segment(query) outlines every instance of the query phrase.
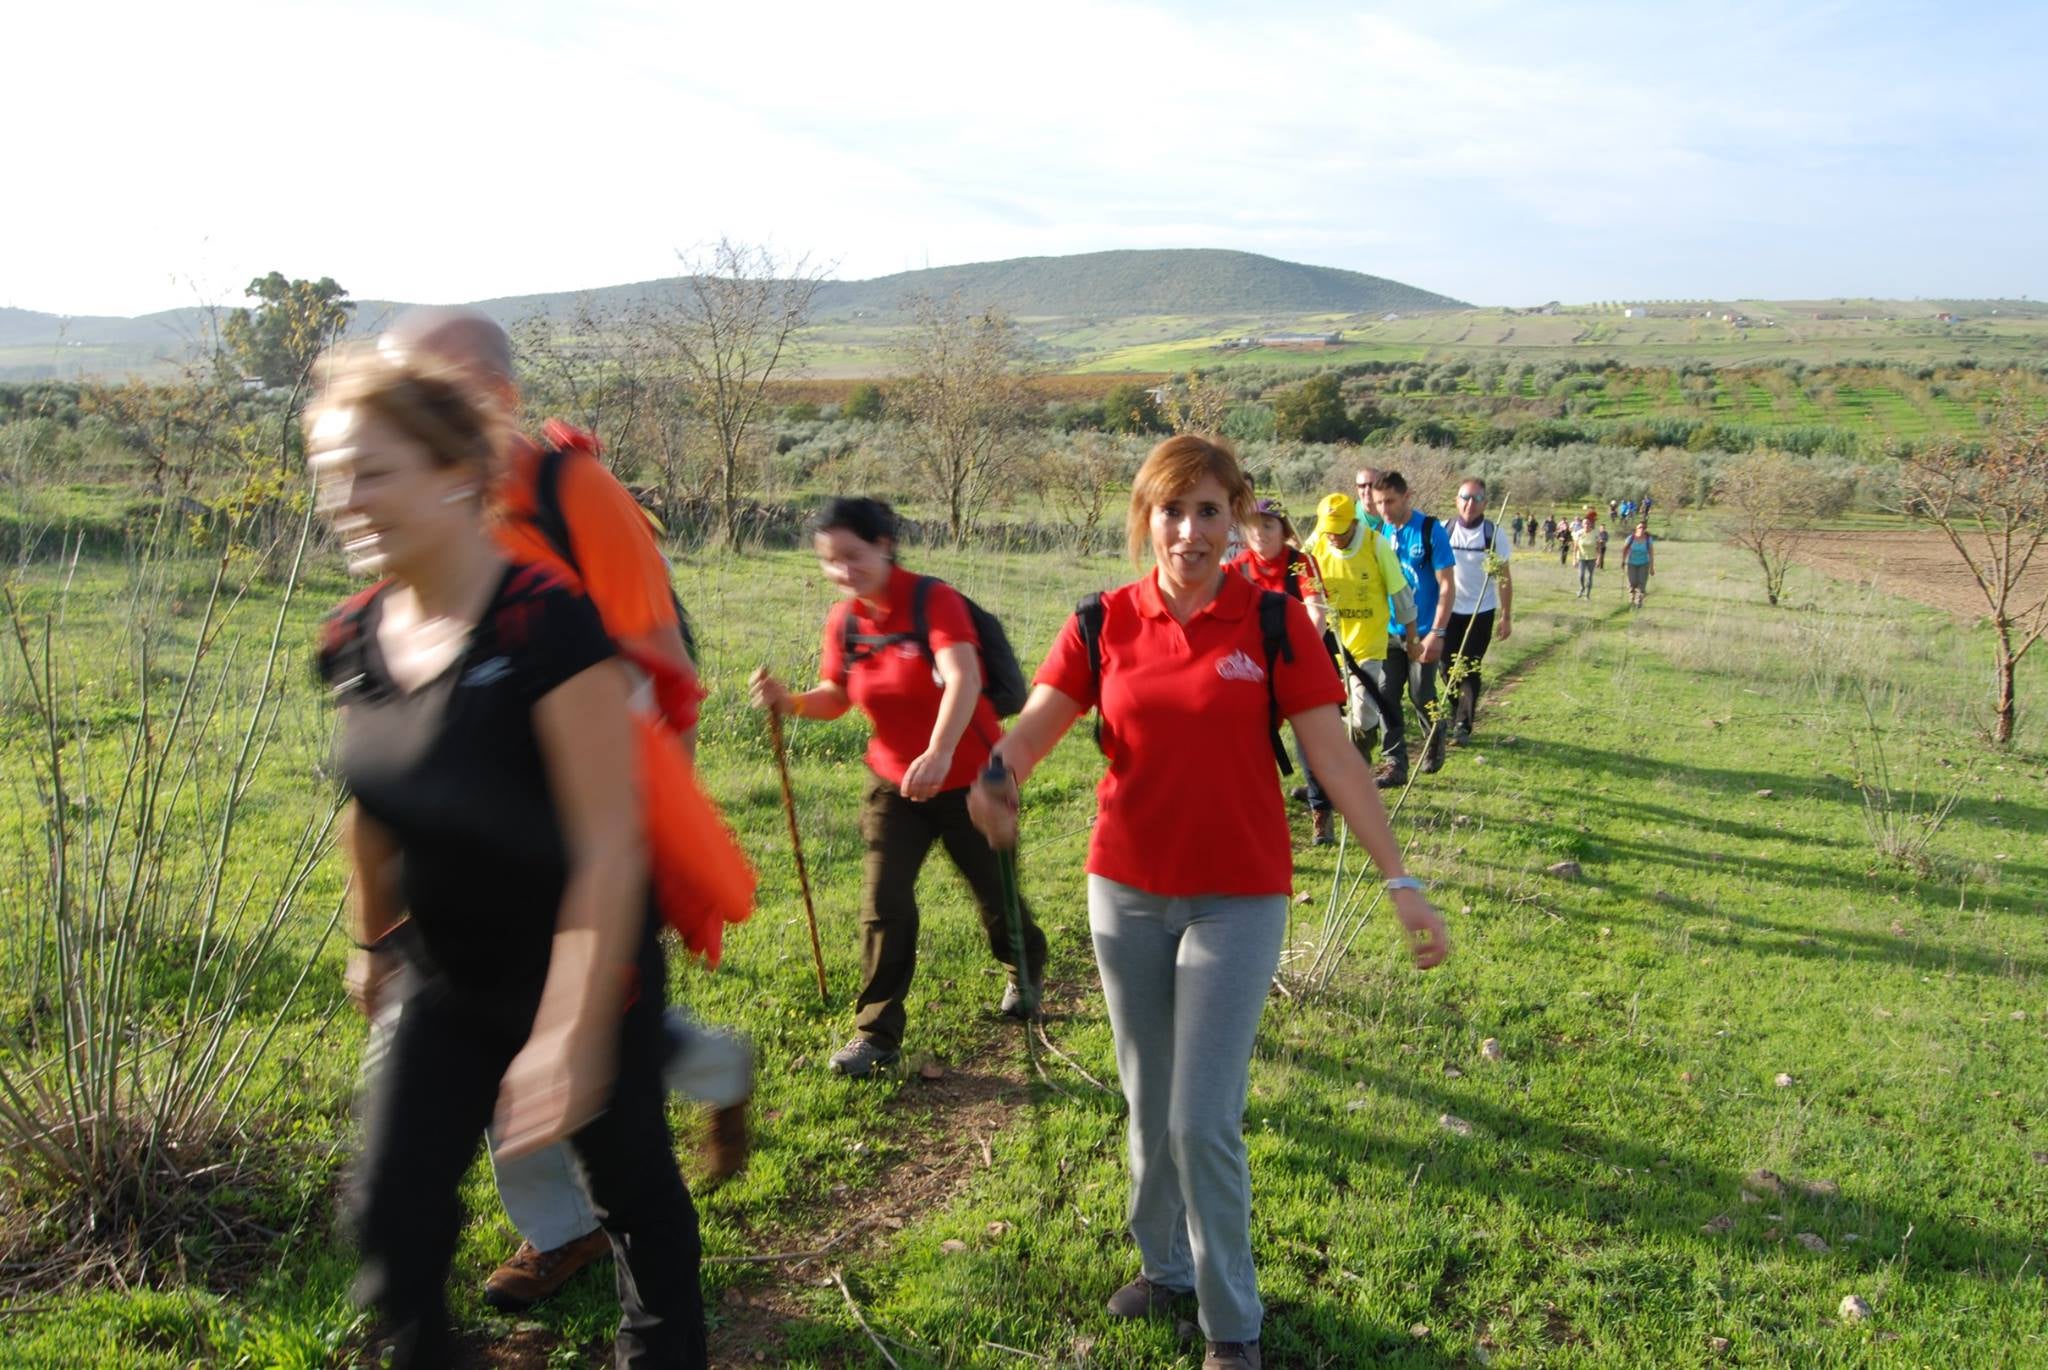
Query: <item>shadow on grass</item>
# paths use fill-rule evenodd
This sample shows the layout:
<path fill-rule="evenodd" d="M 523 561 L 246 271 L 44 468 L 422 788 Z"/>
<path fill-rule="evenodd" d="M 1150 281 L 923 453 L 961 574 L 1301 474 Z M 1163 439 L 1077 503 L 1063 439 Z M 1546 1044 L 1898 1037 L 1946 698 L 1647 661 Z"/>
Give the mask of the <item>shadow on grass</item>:
<path fill-rule="evenodd" d="M 1275 1124 L 1296 1141 L 1281 1164 L 1308 1178 L 1327 1174 L 1326 1155 L 1371 1157 L 1375 1165 L 1404 1176 L 1417 1171 L 1492 1202 L 1511 1201 L 1529 1212 L 1583 1220 L 1654 1239 L 1692 1245 L 1706 1239 L 1754 1257 L 1796 1253 L 1779 1234 L 1789 1235 L 1806 1215 L 1824 1208 L 1854 1211 L 1866 1244 L 1813 1258 L 1827 1269 L 1867 1263 L 1864 1257 L 1905 1247 L 1909 1257 L 1893 1267 L 1894 1276 L 1911 1281 L 1962 1279 L 2048 1285 L 2048 1239 L 1941 1216 L 1934 1198 L 1923 1211 L 1909 1211 L 1848 1186 L 1837 1196 L 1818 1198 L 1793 1192 L 1759 1195 L 1767 1205 L 1783 1210 L 1784 1220 L 1760 1232 L 1761 1221 L 1741 1222 L 1720 1236 L 1704 1237 L 1701 1226 L 1719 1215 L 1755 1213 L 1742 1205 L 1741 1192 L 1754 1181 L 1682 1150 L 1514 1111 L 1477 1096 L 1355 1061 L 1345 1062 L 1308 1047 L 1295 1047 L 1281 1058 L 1334 1082 L 1349 1082 L 1410 1102 L 1430 1114 L 1453 1114 L 1481 1128 L 1485 1139 L 1446 1138 L 1447 1146 L 1421 1152 L 1392 1147 L 1335 1117 L 1307 1115 L 1296 1109 L 1269 1110 Z M 1603 1170 L 1609 1178 L 1559 1176 L 1554 1166 L 1536 1167 L 1534 1153 L 1568 1154 Z"/>

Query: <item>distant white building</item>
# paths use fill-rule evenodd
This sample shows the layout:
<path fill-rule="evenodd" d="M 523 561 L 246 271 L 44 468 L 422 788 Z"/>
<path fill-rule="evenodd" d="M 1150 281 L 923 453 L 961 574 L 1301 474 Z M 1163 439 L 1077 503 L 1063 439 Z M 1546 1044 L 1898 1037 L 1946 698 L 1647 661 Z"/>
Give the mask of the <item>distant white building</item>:
<path fill-rule="evenodd" d="M 1317 334 L 1293 332 L 1280 332 L 1261 336 L 1258 341 L 1263 347 L 1322 347 L 1339 345 L 1342 340 L 1340 333 Z"/>
<path fill-rule="evenodd" d="M 1649 310 L 1642 306 L 1629 306 L 1623 310 L 1625 318 L 1645 318 L 1649 316 Z"/>

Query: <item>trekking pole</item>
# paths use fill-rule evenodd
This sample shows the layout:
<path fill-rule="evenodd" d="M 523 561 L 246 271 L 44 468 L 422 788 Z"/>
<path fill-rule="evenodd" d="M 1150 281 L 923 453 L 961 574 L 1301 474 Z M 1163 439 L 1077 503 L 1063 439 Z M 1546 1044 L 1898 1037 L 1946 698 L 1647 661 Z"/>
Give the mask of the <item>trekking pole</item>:
<path fill-rule="evenodd" d="M 1039 1011 L 1038 994 L 1029 967 L 1024 933 L 1016 850 L 1014 846 L 995 850 L 1006 914 L 1010 932 L 1020 998 L 1025 1008 L 1024 1023 L 1027 1056 L 1035 1069 L 1037 1065 L 1033 1030 Z M 996 787 L 1004 786 L 1010 776 L 1002 758 L 992 754 L 982 776 L 983 782 Z"/>
<path fill-rule="evenodd" d="M 793 786 L 787 759 L 786 748 L 780 713 L 770 708 L 768 715 L 773 749 L 778 768 L 785 811 L 808 928 L 818 988 L 823 1002 L 830 1004 L 817 923 L 794 803 Z"/>

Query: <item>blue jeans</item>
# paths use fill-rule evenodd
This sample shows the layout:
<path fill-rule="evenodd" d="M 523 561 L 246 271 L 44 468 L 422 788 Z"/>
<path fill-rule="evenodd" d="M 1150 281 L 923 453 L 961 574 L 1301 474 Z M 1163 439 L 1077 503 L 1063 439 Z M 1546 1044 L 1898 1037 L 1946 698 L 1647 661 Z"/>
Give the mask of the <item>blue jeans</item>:
<path fill-rule="evenodd" d="M 509 1219 L 527 1242 L 542 1251 L 552 1250 L 595 1231 L 600 1225 L 587 1190 L 575 1167 L 573 1148 L 566 1141 L 508 1162 L 498 1157 L 494 1133 L 490 1156 L 500 1197 Z M 670 1008 L 662 1026 L 674 1047 L 664 1062 L 662 1077 L 666 1090 L 719 1109 L 744 1101 L 752 1092 L 752 1050 L 744 1038 L 704 1027 L 679 1008 Z"/>

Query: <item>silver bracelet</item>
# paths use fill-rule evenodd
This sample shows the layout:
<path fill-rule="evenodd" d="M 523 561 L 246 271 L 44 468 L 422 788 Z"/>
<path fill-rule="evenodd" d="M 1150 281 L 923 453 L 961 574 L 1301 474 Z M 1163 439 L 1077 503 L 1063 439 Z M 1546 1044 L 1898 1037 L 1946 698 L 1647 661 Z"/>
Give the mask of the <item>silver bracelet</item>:
<path fill-rule="evenodd" d="M 1411 875 L 1405 875 L 1389 879 L 1384 882 L 1384 888 L 1389 892 L 1403 890 L 1426 891 L 1427 887 L 1425 883 L 1418 878 Z"/>

